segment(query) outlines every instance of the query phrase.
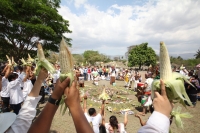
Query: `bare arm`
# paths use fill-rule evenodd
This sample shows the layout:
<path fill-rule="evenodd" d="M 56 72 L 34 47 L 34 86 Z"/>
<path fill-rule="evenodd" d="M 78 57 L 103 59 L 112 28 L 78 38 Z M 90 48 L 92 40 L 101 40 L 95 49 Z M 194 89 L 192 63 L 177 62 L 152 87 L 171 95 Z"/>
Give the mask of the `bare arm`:
<path fill-rule="evenodd" d="M 1 73 L 5 73 L 7 69 L 8 65 L 7 64 Z"/>
<path fill-rule="evenodd" d="M 29 96 L 34 97 L 38 97 L 39 95 L 39 94 L 41 87 L 42 83 L 46 77 L 48 72 L 46 71 L 48 70 L 42 69 L 41 70 L 35 83 L 29 95 Z"/>
<path fill-rule="evenodd" d="M 102 116 L 102 125 L 106 126 L 105 125 L 105 117 L 106 113 L 105 115 L 105 109 Z"/>
<path fill-rule="evenodd" d="M 7 79 L 10 74 L 11 70 L 11 66 L 9 65 L 6 66 L 5 78 Z"/>
<path fill-rule="evenodd" d="M 29 133 L 48 133 L 54 116 L 58 108 L 58 105 L 54 105 L 48 102 L 45 106 L 41 113 L 35 121 L 31 126 L 28 132 Z M 61 99 L 61 97 L 66 87 L 69 85 L 70 81 L 69 79 L 66 79 L 61 83 L 59 79 L 58 79 L 56 84 L 55 89 L 53 92 L 52 96 L 50 96 L 54 99 L 58 99 L 57 100 Z"/>
<path fill-rule="evenodd" d="M 124 121 L 124 126 L 126 126 L 128 122 L 128 117 L 127 119 L 128 114 L 129 113 L 125 112 Z"/>
<path fill-rule="evenodd" d="M 101 116 L 103 115 L 104 111 L 105 104 L 105 100 L 102 100 L 102 103 L 100 112 Z"/>
<path fill-rule="evenodd" d="M 135 117 L 138 117 L 140 121 L 141 126 L 147 125 L 145 124 L 147 123 L 143 121 L 139 115 L 135 115 Z"/>
<path fill-rule="evenodd" d="M 87 96 L 84 96 L 83 111 L 85 113 L 87 113 Z"/>
<path fill-rule="evenodd" d="M 66 105 L 68 106 L 72 116 L 76 130 L 77 133 L 94 133 L 93 129 L 92 129 L 87 120 L 84 114 L 80 105 L 80 102 L 79 91 L 76 87 L 76 83 L 74 82 L 73 82 L 71 87 L 66 89 L 65 90 L 65 94 L 63 94 L 67 96 L 67 98 L 65 100 Z"/>

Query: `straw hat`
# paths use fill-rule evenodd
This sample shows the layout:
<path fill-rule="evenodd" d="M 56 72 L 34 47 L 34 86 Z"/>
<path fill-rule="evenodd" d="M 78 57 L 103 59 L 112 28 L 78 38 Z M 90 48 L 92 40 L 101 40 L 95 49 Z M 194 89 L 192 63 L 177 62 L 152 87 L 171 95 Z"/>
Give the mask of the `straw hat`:
<path fill-rule="evenodd" d="M 16 119 L 16 117 L 17 117 L 15 113 L 9 113 L 11 112 L 7 113 L 1 113 L 0 116 L 0 133 L 4 133 L 13 123 Z"/>

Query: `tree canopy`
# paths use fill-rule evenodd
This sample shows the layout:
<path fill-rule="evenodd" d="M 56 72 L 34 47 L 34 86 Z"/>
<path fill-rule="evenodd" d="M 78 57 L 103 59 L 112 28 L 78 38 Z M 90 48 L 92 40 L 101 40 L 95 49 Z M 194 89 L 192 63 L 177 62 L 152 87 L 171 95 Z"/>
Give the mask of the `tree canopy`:
<path fill-rule="evenodd" d="M 58 8 L 60 4 L 60 0 L 1 0 L 0 3 L 0 45 L 1 55 L 7 54 L 13 56 L 17 59 L 23 57 L 27 57 L 27 53 L 29 53 L 33 56 L 37 53 L 35 52 L 36 48 L 36 43 L 41 42 L 45 50 L 49 50 L 57 52 L 59 48 L 59 44 L 62 37 L 67 41 L 70 46 L 70 39 L 63 36 L 63 33 L 72 33 L 68 28 L 70 23 L 66 20 L 64 20 L 62 16 L 58 14 L 57 8 Z"/>
<path fill-rule="evenodd" d="M 149 66 L 151 63 L 151 65 L 155 65 L 156 63 L 156 54 L 154 50 L 150 47 L 148 47 L 148 43 L 143 43 L 139 45 L 137 45 L 130 50 L 128 54 L 128 66 L 130 67 L 135 66 L 139 66 L 139 70 L 140 69 L 142 65 Z"/>
<path fill-rule="evenodd" d="M 100 54 L 98 51 L 88 50 L 83 53 L 83 58 L 84 56 L 85 62 L 86 62 L 90 64 L 95 64 L 95 62 L 100 61 L 105 62 L 109 62 L 110 61 L 109 57 L 105 56 L 107 55 Z"/>

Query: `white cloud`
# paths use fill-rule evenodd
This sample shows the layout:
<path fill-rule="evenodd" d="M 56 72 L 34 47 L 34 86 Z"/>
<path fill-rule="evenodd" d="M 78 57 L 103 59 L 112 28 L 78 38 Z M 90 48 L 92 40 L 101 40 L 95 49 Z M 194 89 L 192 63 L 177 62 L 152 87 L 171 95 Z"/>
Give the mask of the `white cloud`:
<path fill-rule="evenodd" d="M 74 4 L 76 8 L 78 8 L 82 5 L 83 5 L 88 1 L 86 0 L 74 0 Z"/>
<path fill-rule="evenodd" d="M 151 47 L 158 53 L 159 49 L 159 42 L 164 40 L 167 45 L 170 54 L 195 53 L 199 47 L 200 37 L 200 11 L 199 9 L 200 5 L 200 1 L 190 0 L 182 0 L 180 3 L 180 0 L 158 1 L 155 3 L 148 2 L 141 6 L 136 5 L 132 6 L 131 5 L 121 6 L 116 4 L 111 6 L 105 11 L 100 11 L 97 7 L 87 4 L 86 5 L 86 0 L 75 0 L 75 6 L 78 7 L 83 4 L 85 11 L 81 14 L 77 15 L 71 12 L 67 6 L 61 5 L 59 12 L 65 19 L 69 20 L 70 24 L 70 28 L 74 33 L 66 35 L 74 40 L 72 43 L 74 48 L 74 52 L 82 53 L 86 50 L 90 49 L 97 50 L 102 53 L 110 55 L 124 55 L 126 51 L 128 46 L 145 42 L 148 42 Z"/>

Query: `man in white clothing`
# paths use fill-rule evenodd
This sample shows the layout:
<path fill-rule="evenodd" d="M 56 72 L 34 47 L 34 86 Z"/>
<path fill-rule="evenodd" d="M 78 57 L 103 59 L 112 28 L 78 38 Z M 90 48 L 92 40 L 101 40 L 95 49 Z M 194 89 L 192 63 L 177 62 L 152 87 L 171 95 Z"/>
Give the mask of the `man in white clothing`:
<path fill-rule="evenodd" d="M 100 113 L 97 114 L 95 109 L 93 108 L 89 108 L 91 109 L 87 110 L 87 96 L 84 96 L 84 99 L 83 110 L 86 118 L 93 129 L 94 131 L 94 133 L 99 133 L 99 124 L 101 123 L 102 117 L 102 116 L 104 112 L 105 101 L 103 99 L 102 103 Z M 88 110 L 89 116 L 87 113 Z"/>

